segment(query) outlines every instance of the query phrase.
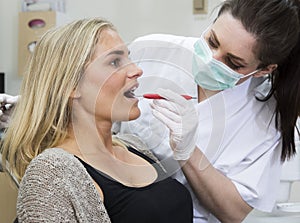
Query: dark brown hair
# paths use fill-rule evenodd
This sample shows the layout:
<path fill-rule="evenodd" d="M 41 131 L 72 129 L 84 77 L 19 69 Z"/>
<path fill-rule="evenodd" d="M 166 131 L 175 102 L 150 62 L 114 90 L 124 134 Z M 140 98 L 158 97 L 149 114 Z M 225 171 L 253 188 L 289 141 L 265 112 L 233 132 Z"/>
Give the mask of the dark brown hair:
<path fill-rule="evenodd" d="M 229 12 L 235 18 L 239 20 L 247 31 L 256 37 L 257 43 L 254 51 L 257 57 L 261 62 L 260 68 L 272 64 L 278 64 L 278 68 L 270 75 L 272 87 L 267 97 L 261 100 L 266 101 L 272 96 L 276 98 L 275 118 L 276 128 L 281 131 L 282 139 L 282 147 L 281 160 L 284 161 L 290 158 L 296 153 L 295 142 L 295 133 L 296 121 L 300 114 L 300 40 L 299 35 L 300 29 L 299 24 L 300 4 L 299 0 L 226 0 L 221 7 L 218 16 L 225 12 Z"/>

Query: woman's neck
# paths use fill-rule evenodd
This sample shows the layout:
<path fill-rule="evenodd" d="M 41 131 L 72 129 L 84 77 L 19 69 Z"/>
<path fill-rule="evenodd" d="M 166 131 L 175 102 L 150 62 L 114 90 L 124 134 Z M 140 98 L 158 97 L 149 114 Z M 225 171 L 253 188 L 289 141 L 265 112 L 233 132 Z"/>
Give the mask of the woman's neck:
<path fill-rule="evenodd" d="M 90 157 L 91 156 L 97 156 L 100 154 L 114 155 L 112 140 L 112 136 L 111 131 L 112 123 L 107 121 L 96 122 L 87 121 L 91 118 L 87 119 L 81 118 L 80 120 L 74 121 L 70 126 L 68 132 L 68 137 L 60 146 L 64 149 L 71 153 L 80 157 L 86 156 Z"/>

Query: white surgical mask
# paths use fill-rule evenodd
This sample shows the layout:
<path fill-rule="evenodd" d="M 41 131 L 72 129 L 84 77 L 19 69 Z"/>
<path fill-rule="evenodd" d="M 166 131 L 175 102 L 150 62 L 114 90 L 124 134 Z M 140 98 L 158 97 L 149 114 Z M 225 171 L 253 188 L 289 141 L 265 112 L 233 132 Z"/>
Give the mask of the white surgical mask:
<path fill-rule="evenodd" d="M 246 75 L 240 74 L 233 70 L 223 63 L 213 58 L 213 54 L 206 41 L 204 38 L 204 32 L 201 36 L 199 40 L 194 44 L 194 51 L 192 72 L 194 77 L 195 82 L 203 88 L 206 89 L 216 91 L 234 87 L 240 79 L 250 76 L 259 71 L 260 70 L 256 70 Z"/>

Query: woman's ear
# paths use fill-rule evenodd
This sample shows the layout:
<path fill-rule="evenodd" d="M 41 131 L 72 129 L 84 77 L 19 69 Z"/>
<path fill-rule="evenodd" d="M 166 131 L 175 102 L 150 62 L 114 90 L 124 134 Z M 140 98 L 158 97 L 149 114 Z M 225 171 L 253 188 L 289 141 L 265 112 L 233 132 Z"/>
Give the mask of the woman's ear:
<path fill-rule="evenodd" d="M 259 77 L 264 76 L 268 74 L 270 74 L 275 70 L 277 69 L 278 65 L 276 64 L 271 64 L 267 66 L 263 68 L 262 68 L 256 73 L 252 76 L 257 77 Z"/>

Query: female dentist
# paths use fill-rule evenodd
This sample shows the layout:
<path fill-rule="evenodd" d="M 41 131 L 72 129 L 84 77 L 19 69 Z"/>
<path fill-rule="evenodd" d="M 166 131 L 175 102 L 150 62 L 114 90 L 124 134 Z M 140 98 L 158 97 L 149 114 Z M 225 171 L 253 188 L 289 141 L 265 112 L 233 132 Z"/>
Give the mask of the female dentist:
<path fill-rule="evenodd" d="M 277 186 L 279 182 L 281 162 L 289 159 L 295 152 L 294 134 L 297 118 L 300 113 L 300 74 L 299 1 L 293 0 L 225 0 L 222 5 L 216 20 L 198 39 L 165 35 L 152 35 L 140 38 L 130 46 L 133 58 L 140 61 L 140 65 L 144 72 L 144 78 L 149 74 L 155 74 L 180 86 L 184 92 L 172 87 L 173 92 L 169 90 L 157 90 L 159 94 L 167 100 L 155 100 L 151 104 L 153 115 L 170 129 L 170 138 L 164 137 L 161 129 L 150 116 L 146 105 L 143 109 L 141 118 L 129 125 L 122 123 L 118 131 L 122 133 L 133 133 L 148 141 L 149 146 L 162 158 L 169 152 L 163 147 L 170 142 L 174 159 L 180 162 L 184 175 L 177 174 L 177 178 L 191 190 L 194 200 L 194 222 L 241 222 L 253 208 L 265 211 L 271 211 L 275 203 Z M 193 102 L 184 99 L 178 93 L 193 93 L 198 94 L 198 103 L 194 106 Z M 189 73 L 188 67 L 192 67 L 190 71 L 196 84 L 184 79 L 182 73 Z M 169 66 L 171 62 L 182 69 L 177 76 Z M 150 47 L 135 51 L 140 46 L 144 45 L 149 42 Z M 188 55 L 191 49 L 193 56 Z M 155 48 L 156 52 L 150 52 Z"/>

